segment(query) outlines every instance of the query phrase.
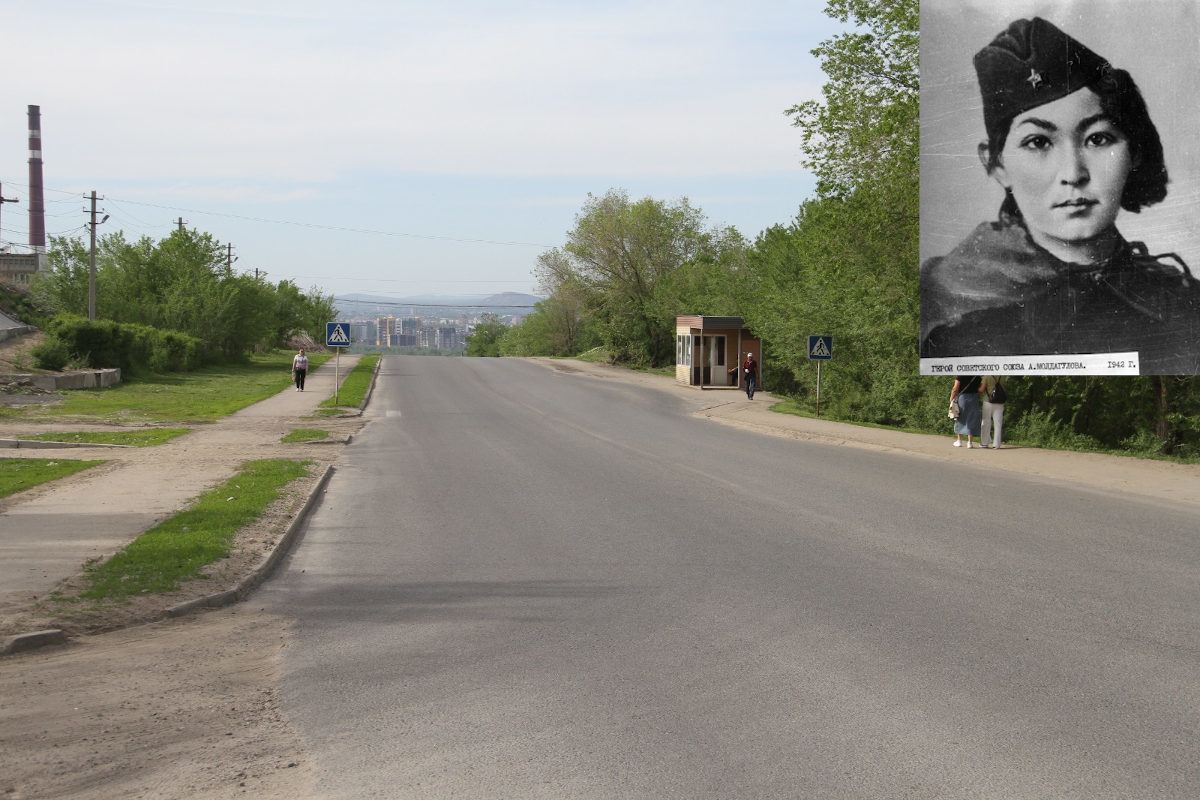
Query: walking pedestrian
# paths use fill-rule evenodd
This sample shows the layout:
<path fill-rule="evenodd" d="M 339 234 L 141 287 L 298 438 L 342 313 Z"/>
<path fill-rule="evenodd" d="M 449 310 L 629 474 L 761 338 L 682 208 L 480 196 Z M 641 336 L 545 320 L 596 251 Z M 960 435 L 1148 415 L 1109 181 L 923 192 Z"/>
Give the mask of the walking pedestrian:
<path fill-rule="evenodd" d="M 293 359 L 292 370 L 293 378 L 296 387 L 296 391 L 304 391 L 306 375 L 309 365 L 305 350 L 301 348 Z"/>

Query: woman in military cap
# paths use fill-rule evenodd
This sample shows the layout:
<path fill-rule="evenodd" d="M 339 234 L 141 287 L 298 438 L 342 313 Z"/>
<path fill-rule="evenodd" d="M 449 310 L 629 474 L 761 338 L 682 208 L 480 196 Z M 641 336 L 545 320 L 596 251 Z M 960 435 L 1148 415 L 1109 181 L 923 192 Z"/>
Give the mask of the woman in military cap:
<path fill-rule="evenodd" d="M 1135 213 L 1166 198 L 1167 174 L 1161 141 L 1142 97 L 1131 76 L 1042 18 L 1016 20 L 974 57 L 981 92 L 987 141 L 979 144 L 979 156 L 987 174 L 1006 190 L 997 220 L 982 224 L 948 255 L 927 260 L 921 268 L 921 357 L 1135 353 L 1141 374 L 1194 374 L 1200 371 L 1200 284 L 1175 254 L 1150 255 L 1144 243 L 1125 241 L 1114 224 L 1121 209 Z"/>

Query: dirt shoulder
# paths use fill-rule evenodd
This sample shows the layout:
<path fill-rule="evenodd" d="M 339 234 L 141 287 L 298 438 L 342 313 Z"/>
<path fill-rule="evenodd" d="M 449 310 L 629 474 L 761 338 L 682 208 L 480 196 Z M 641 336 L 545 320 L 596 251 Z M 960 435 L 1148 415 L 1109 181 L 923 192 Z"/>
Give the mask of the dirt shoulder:
<path fill-rule="evenodd" d="M 260 521 L 238 532 L 230 557 L 212 566 L 204 580 L 190 581 L 177 591 L 95 608 L 48 601 L 48 589 L 69 595 L 82 585 L 84 547 L 110 553 L 121 543 L 84 538 L 65 549 L 66 576 L 27 594 L 4 592 L 0 610 L 0 635 L 60 627 L 72 634 L 68 644 L 0 657 L 0 790 L 2 798 L 227 798 L 244 794 L 269 800 L 311 797 L 312 776 L 301 741 L 280 710 L 277 690 L 280 658 L 288 636 L 283 619 L 259 612 L 250 602 L 176 618 L 165 618 L 167 608 L 231 589 L 262 564 L 309 499 L 325 471 L 339 462 L 344 446 L 367 424 L 360 416 L 314 419 L 301 406 L 313 406 L 332 392 L 332 369 L 315 371 L 307 393 L 287 393 L 155 448 L 0 449 L 2 457 L 106 459 L 107 464 L 0 501 L 0 529 L 19 537 L 24 522 L 48 516 L 70 520 L 73 508 L 100 508 L 99 517 L 136 508 L 155 518 L 186 508 L 187 498 L 225 479 L 246 461 L 273 457 L 309 461 L 308 477 L 292 483 Z M 113 425 L 0 421 L 0 438 L 13 438 L 32 433 L 112 430 Z M 299 426 L 329 430 L 326 443 L 284 444 L 279 439 Z"/>

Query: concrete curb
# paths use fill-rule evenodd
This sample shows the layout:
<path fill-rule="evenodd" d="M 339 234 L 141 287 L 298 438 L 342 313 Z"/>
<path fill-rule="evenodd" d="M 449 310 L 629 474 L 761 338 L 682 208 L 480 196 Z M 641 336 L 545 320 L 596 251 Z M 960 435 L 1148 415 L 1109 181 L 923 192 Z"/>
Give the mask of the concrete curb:
<path fill-rule="evenodd" d="M 270 576 L 290 550 L 306 521 L 309 514 L 327 485 L 335 470 L 334 465 L 329 465 L 326 469 L 310 494 L 305 504 L 293 519 L 288 528 L 265 559 L 234 588 L 172 606 L 166 610 L 166 616 L 173 618 L 183 616 L 195 610 L 205 608 L 218 608 L 230 605 L 246 598 Z"/>
<path fill-rule="evenodd" d="M 36 327 L 25 325 L 19 325 L 14 327 L 0 328 L 0 342 L 10 338 L 14 338 L 38 331 Z"/>
<path fill-rule="evenodd" d="M 67 643 L 68 637 L 65 631 L 58 629 L 49 629 L 24 634 L 20 634 L 8 637 L 0 647 L 0 656 L 28 651 L 46 646 Z"/>
<path fill-rule="evenodd" d="M 119 448 L 128 449 L 134 447 L 133 445 L 125 445 L 81 442 L 62 442 L 38 440 L 8 439 L 0 439 L 0 448 L 37 449 L 93 448 Z"/>
<path fill-rule="evenodd" d="M 270 576 L 290 550 L 335 470 L 334 465 L 328 465 L 314 487 L 304 505 L 292 520 L 284 534 L 260 564 L 233 588 L 172 606 L 164 610 L 167 618 L 178 618 L 199 609 L 221 608 L 245 599 Z M 69 643 L 70 636 L 60 628 L 9 636 L 0 646 L 0 656 L 30 651 L 42 647 Z"/>
<path fill-rule="evenodd" d="M 367 390 L 361 403 L 359 409 L 360 416 L 363 413 L 370 400 L 377 382 L 378 375 L 380 371 L 383 360 L 381 356 L 377 361 Z"/>

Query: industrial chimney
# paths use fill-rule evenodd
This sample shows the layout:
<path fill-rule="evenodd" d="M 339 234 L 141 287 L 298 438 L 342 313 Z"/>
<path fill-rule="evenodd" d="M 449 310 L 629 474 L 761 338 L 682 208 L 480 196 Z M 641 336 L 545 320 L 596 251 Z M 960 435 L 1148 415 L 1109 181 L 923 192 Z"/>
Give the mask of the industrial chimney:
<path fill-rule="evenodd" d="M 29 243 L 33 253 L 43 255 L 46 251 L 45 212 L 44 199 L 42 149 L 40 121 L 40 106 L 28 105 L 29 146 Z"/>

